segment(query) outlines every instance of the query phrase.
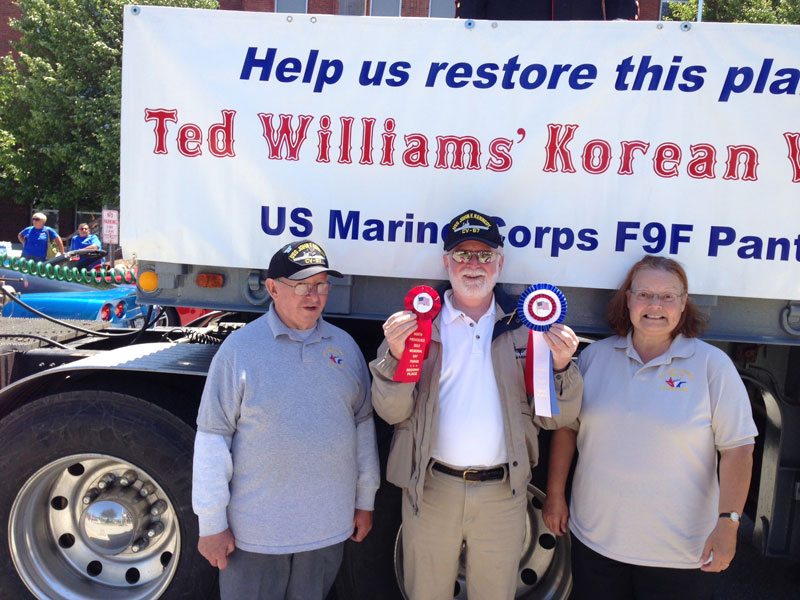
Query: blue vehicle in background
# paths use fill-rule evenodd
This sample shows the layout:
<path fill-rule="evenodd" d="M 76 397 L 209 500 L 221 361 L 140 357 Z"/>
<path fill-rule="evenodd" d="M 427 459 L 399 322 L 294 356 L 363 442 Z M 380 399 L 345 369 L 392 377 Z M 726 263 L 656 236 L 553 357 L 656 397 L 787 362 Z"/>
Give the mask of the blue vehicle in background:
<path fill-rule="evenodd" d="M 0 268 L 0 283 L 13 289 L 19 299 L 31 307 L 53 318 L 60 319 L 99 321 L 107 322 L 113 327 L 140 327 L 143 323 L 146 312 L 136 302 L 136 285 L 101 284 L 92 286 L 34 276 L 9 269 Z M 39 318 L 39 316 L 13 301 L 7 300 L 2 308 L 2 316 L 17 318 Z"/>

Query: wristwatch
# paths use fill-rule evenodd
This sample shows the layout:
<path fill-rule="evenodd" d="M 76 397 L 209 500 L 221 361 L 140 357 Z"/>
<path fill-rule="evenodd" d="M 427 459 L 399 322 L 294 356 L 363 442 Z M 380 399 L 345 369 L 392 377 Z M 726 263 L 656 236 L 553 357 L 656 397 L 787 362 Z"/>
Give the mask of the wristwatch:
<path fill-rule="evenodd" d="M 734 522 L 738 523 L 739 522 L 741 517 L 739 513 L 734 511 L 730 512 L 719 513 L 719 518 L 727 518 Z"/>

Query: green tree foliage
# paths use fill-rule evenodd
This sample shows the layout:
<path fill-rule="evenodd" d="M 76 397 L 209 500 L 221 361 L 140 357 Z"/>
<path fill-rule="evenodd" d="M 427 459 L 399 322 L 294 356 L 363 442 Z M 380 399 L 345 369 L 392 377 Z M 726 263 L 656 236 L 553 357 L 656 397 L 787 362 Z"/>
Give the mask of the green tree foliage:
<path fill-rule="evenodd" d="M 117 204 L 119 191 L 119 150 L 123 0 L 16 0 L 22 15 L 10 24 L 22 34 L 12 53 L 0 59 L 0 196 L 46 208 L 79 206 L 84 209 L 96 209 L 105 204 Z M 138 0 L 136 4 L 205 8 L 218 8 L 218 0 Z"/>
<path fill-rule="evenodd" d="M 800 0 L 705 0 L 703 6 L 703 21 L 721 22 L 792 24 L 800 24 Z M 665 20 L 686 21 L 695 21 L 698 11 L 698 0 L 689 0 L 685 2 L 669 2 L 669 14 L 665 16 Z"/>

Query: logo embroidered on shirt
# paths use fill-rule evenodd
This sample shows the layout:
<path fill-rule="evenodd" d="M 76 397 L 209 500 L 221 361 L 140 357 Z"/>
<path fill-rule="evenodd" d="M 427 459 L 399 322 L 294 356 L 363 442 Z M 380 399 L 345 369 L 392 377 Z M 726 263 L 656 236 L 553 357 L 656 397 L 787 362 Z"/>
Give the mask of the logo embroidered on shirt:
<path fill-rule="evenodd" d="M 665 372 L 663 376 L 661 389 L 681 391 L 688 391 L 689 385 L 693 378 L 690 372 L 684 370 L 672 369 Z"/>
<path fill-rule="evenodd" d="M 515 355 L 517 359 L 525 359 L 527 354 L 527 349 L 526 347 L 518 348 L 514 347 L 515 353 Z"/>
<path fill-rule="evenodd" d="M 340 366 L 344 366 L 344 354 L 340 349 L 329 346 L 324 349 L 324 354 L 330 364 Z"/>

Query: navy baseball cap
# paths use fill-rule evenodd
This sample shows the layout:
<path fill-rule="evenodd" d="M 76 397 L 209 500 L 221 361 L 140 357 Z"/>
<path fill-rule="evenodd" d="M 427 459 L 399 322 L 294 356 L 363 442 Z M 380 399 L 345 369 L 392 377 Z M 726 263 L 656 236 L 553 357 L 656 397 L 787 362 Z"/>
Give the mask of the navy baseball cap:
<path fill-rule="evenodd" d="M 320 273 L 327 273 L 336 277 L 344 277 L 341 273 L 329 268 L 327 257 L 321 247 L 311 240 L 302 240 L 285 245 L 273 255 L 268 268 L 268 277 L 272 279 L 283 277 L 294 281 L 306 279 Z"/>
<path fill-rule="evenodd" d="M 481 242 L 493 248 L 502 247 L 504 242 L 504 237 L 500 235 L 498 227 L 493 218 L 474 210 L 469 210 L 451 219 L 447 228 L 444 240 L 444 250 L 449 251 L 464 241 L 473 240 Z"/>

